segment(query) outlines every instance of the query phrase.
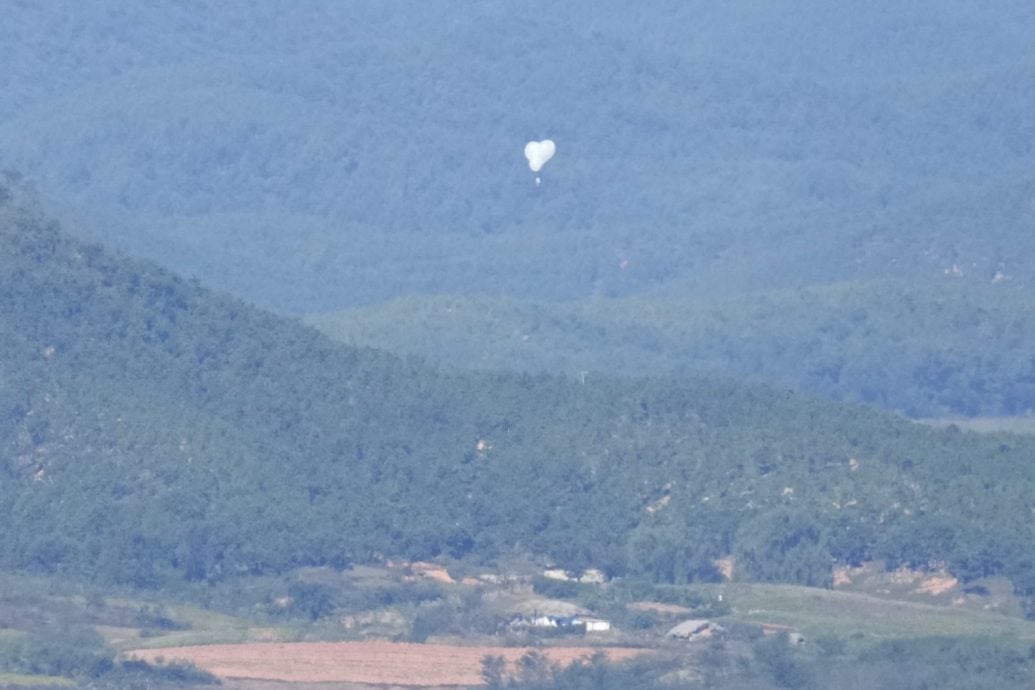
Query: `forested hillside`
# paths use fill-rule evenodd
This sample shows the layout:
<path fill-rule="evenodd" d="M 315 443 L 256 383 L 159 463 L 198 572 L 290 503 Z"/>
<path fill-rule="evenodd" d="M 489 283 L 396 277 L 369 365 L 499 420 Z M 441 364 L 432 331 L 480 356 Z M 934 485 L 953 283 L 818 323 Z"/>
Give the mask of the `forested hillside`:
<path fill-rule="evenodd" d="M 241 0 L 177 4 L 61 1 L 6 6 L 0 32 L 0 165 L 24 172 L 87 233 L 279 311 L 324 312 L 415 293 L 494 295 L 548 301 L 598 295 L 660 294 L 680 298 L 874 278 L 928 279 L 956 266 L 967 282 L 986 284 L 999 272 L 1016 284 L 1031 285 L 1035 269 L 1035 147 L 1035 20 L 1029 0 L 922 0 L 906 4 L 886 0 L 835 7 L 823 1 L 664 1 L 644 10 L 629 2 L 490 2 L 448 9 L 420 2 L 310 2 L 261 7 Z M 550 136 L 560 147 L 537 188 L 520 154 L 526 140 Z"/>
<path fill-rule="evenodd" d="M 0 509 L 0 567 L 54 572 L 152 587 L 170 578 L 212 580 L 315 564 L 343 565 L 382 554 L 414 558 L 441 555 L 486 561 L 517 549 L 574 567 L 592 566 L 674 583 L 716 577 L 711 559 L 733 553 L 742 578 L 822 584 L 829 582 L 833 564 L 875 558 L 918 565 L 944 561 L 962 579 L 1005 573 L 1023 593 L 1033 594 L 1032 441 L 932 430 L 884 413 L 765 388 L 711 380 L 577 378 L 441 371 L 369 350 L 343 347 L 295 321 L 277 317 L 169 274 L 149 263 L 124 258 L 63 234 L 9 179 L 0 195 Z"/>
<path fill-rule="evenodd" d="M 786 386 L 838 399 L 857 401 L 897 410 L 914 417 L 950 415 L 1023 415 L 1035 406 L 1035 301 L 1027 289 L 1001 283 L 982 286 L 962 283 L 952 275 L 920 285 L 903 281 L 877 281 L 767 292 L 720 299 L 602 299 L 556 304 L 531 303 L 497 298 L 409 297 L 381 305 L 310 317 L 309 322 L 344 342 L 419 355 L 433 362 L 461 367 L 593 375 L 600 371 L 638 375 L 716 374 Z"/>

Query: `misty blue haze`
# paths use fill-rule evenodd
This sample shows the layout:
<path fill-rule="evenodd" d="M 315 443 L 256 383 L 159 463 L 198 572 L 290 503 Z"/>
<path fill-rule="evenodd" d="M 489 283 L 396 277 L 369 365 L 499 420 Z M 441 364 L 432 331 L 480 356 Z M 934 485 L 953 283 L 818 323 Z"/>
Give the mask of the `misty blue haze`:
<path fill-rule="evenodd" d="M 21 171 L 73 221 L 73 228 L 275 309 L 293 313 L 329 311 L 416 293 L 506 295 L 538 301 L 631 295 L 709 295 L 884 277 L 935 280 L 955 264 L 980 283 L 1002 271 L 1020 286 L 1035 278 L 1035 10 L 1028 1 L 806 2 L 574 2 L 376 2 L 8 3 L 0 30 L 0 166 Z M 520 153 L 526 140 L 545 137 L 558 141 L 558 151 L 537 189 Z"/>

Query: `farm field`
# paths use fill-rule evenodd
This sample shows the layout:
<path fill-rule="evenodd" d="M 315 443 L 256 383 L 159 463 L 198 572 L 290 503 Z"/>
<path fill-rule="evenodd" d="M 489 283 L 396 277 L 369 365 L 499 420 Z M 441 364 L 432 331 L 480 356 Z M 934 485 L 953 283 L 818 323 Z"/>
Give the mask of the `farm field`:
<path fill-rule="evenodd" d="M 992 611 L 981 611 L 941 604 L 929 604 L 897 599 L 884 599 L 866 594 L 786 585 L 749 583 L 732 583 L 713 587 L 722 592 L 733 608 L 733 613 L 724 619 L 757 625 L 794 629 L 814 638 L 825 636 L 848 637 L 863 647 L 883 640 L 939 636 L 977 636 L 1035 642 L 1035 622 Z"/>
<path fill-rule="evenodd" d="M 430 687 L 482 684 L 481 663 L 485 656 L 502 656 L 510 668 L 531 648 L 445 645 L 371 641 L 353 642 L 271 643 L 214 645 L 138 650 L 128 653 L 133 657 L 154 663 L 159 659 L 188 661 L 222 678 L 314 683 L 326 682 Z M 613 661 L 623 661 L 644 653 L 643 649 L 590 647 L 550 647 L 538 650 L 552 662 L 565 665 L 602 651 Z"/>

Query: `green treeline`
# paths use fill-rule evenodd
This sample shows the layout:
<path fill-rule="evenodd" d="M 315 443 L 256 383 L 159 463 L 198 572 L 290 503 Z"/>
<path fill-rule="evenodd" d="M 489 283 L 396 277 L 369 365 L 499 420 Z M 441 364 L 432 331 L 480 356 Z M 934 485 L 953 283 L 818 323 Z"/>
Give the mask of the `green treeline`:
<path fill-rule="evenodd" d="M 548 305 L 502 299 L 451 297 L 411 297 L 376 306 L 311 317 L 310 322 L 341 341 L 423 356 L 434 362 L 470 368 L 572 373 L 606 371 L 642 376 L 664 372 L 693 375 L 707 374 L 774 383 L 836 399 L 866 403 L 918 417 L 1025 414 L 1035 403 L 1035 301 L 1026 290 L 1006 284 L 977 285 L 948 277 L 927 283 L 876 281 L 753 294 L 721 299 L 604 299 Z"/>
<path fill-rule="evenodd" d="M 91 688 L 101 687 L 107 690 L 130 690 L 143 687 L 192 687 L 218 685 L 219 681 L 215 676 L 188 663 L 175 661 L 168 664 L 153 665 L 143 661 L 118 658 L 118 654 L 92 627 L 82 625 L 61 629 L 53 626 L 29 633 L 21 632 L 0 636 L 0 673 L 26 674 L 76 681 L 76 687 Z M 9 685 L 20 687 L 15 681 Z M 37 681 L 34 685 L 47 685 Z"/>
<path fill-rule="evenodd" d="M 733 553 L 745 578 L 828 585 L 833 564 L 885 557 L 891 564 L 944 562 L 963 579 L 1003 573 L 1025 594 L 1035 594 L 1032 441 L 929 429 L 885 413 L 767 388 L 706 379 L 634 379 L 443 371 L 375 351 L 341 346 L 309 328 L 184 281 L 148 263 L 128 260 L 65 235 L 7 181 L 0 213 L 0 490 L 0 568 L 78 574 L 100 581 L 155 587 L 167 579 L 214 580 L 315 564 L 342 566 L 382 554 L 421 559 L 442 555 L 486 561 L 516 549 L 545 555 L 572 569 L 592 566 L 666 583 L 715 579 L 713 559 Z"/>
<path fill-rule="evenodd" d="M 1024 690 L 1029 688 L 1035 668 L 1032 651 L 1017 643 L 966 637 L 887 641 L 861 652 L 849 652 L 841 638 L 824 638 L 802 650 L 788 644 L 787 635 L 773 635 L 750 640 L 718 639 L 701 644 L 704 650 L 667 650 L 669 657 L 663 654 L 650 660 L 613 664 L 601 654 L 562 669 L 534 651 L 520 660 L 511 674 L 502 674 L 500 660 L 489 656 L 483 660 L 483 675 L 490 690 L 624 690 L 631 687 L 646 690 L 818 690 L 834 688 L 841 690 L 911 690 L 936 687 L 945 690 Z"/>

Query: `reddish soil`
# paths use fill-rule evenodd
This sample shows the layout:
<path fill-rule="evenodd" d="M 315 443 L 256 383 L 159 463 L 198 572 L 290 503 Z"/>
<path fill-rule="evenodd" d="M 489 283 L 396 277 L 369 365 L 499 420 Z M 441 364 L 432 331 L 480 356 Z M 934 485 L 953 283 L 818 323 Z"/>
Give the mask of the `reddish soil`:
<path fill-rule="evenodd" d="M 353 642 L 315 643 L 263 643 L 212 645 L 138 650 L 128 653 L 133 657 L 153 662 L 160 656 L 166 661 L 186 660 L 220 677 L 309 683 L 328 682 L 409 686 L 467 686 L 484 684 L 481 675 L 481 660 L 488 655 L 505 657 L 509 667 L 531 649 L 527 648 L 441 645 L 381 642 Z M 553 662 L 566 665 L 599 651 L 615 661 L 628 659 L 644 651 L 640 649 L 584 647 L 553 647 L 538 649 Z"/>

